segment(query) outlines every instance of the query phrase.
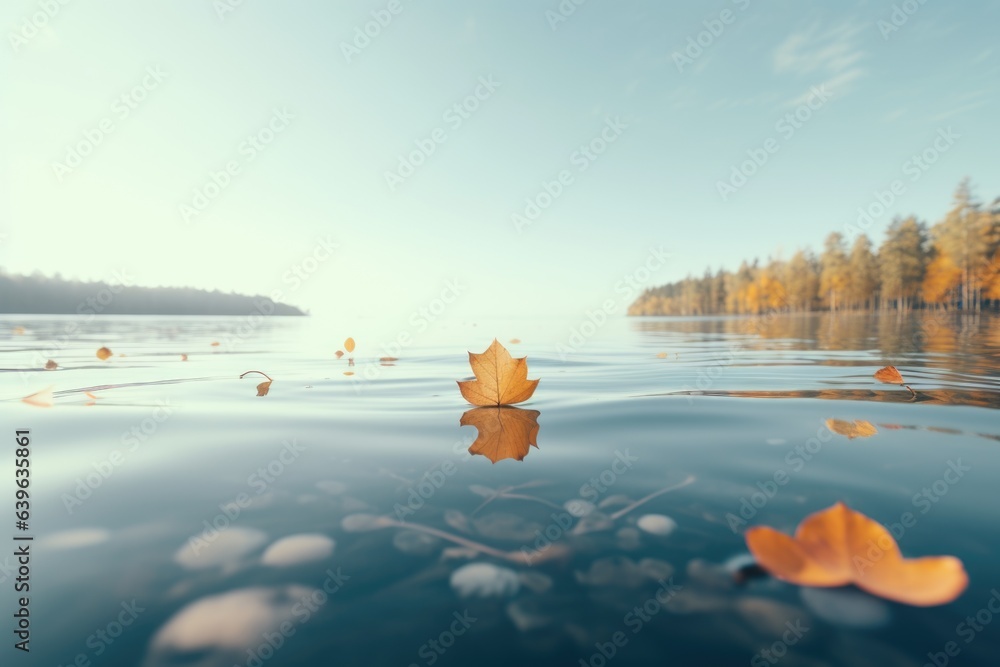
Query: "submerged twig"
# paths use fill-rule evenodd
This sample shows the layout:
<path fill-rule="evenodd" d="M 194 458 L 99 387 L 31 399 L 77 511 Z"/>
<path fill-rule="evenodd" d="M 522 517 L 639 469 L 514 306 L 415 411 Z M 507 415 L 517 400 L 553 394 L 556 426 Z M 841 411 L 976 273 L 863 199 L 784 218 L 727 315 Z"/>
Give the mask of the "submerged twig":
<path fill-rule="evenodd" d="M 616 520 L 621 517 L 651 500 L 668 492 L 682 488 L 694 482 L 696 477 L 693 475 L 688 475 L 683 481 L 675 485 L 658 490 L 636 501 L 609 516 L 612 520 Z"/>

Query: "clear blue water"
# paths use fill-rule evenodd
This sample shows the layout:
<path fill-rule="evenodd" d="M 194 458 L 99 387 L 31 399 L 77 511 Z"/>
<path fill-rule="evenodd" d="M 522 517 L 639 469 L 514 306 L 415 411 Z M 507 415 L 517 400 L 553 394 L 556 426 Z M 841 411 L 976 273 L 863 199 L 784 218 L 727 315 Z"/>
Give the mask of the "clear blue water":
<path fill-rule="evenodd" d="M 13 537 L 13 430 L 32 430 L 32 653 L 24 658 L 5 645 L 3 664 L 184 665 L 687 665 L 924 665 L 943 656 L 956 665 L 1000 665 L 1000 594 L 1000 508 L 996 489 L 1000 474 L 1000 321 L 994 317 L 823 315 L 764 318 L 615 319 L 567 352 L 574 322 L 441 322 L 397 351 L 382 347 L 394 334 L 297 318 L 273 318 L 239 334 L 242 320 L 223 318 L 4 316 L 0 321 L 0 409 L 7 434 L 0 487 L 10 522 L 0 539 Z M 804 516 L 840 501 L 894 528 L 905 556 L 952 554 L 964 561 L 971 582 L 963 595 L 948 605 L 919 609 L 881 600 L 853 589 L 805 590 L 762 575 L 749 566 L 742 530 L 729 516 L 791 532 Z M 468 408 L 454 382 L 470 375 L 466 352 L 484 350 L 495 335 L 528 364 L 540 387 L 522 408 L 539 411 L 537 443 L 521 461 L 469 455 L 476 429 L 458 423 Z M 4 640 L 12 644 L 13 556 L 0 557 Z M 852 440 L 827 430 L 828 419 L 870 421 L 878 433 Z M 876 382 L 871 374 L 887 363 L 896 365 L 914 391 Z M 18 399 L 53 384 L 54 407 L 34 407 Z M 353 366 L 333 354 L 349 334 L 358 340 Z M 237 377 L 252 368 L 274 378 L 267 396 L 255 396 L 260 376 Z M 762 497 L 776 471 L 785 471 L 788 482 Z M 942 482 L 951 463 L 965 471 L 954 483 Z M 94 353 L 104 344 L 117 355 L 103 362 Z M 633 501 L 688 481 L 631 509 Z M 517 487 L 483 504 L 490 490 Z M 375 515 L 410 524 L 379 526 Z"/>

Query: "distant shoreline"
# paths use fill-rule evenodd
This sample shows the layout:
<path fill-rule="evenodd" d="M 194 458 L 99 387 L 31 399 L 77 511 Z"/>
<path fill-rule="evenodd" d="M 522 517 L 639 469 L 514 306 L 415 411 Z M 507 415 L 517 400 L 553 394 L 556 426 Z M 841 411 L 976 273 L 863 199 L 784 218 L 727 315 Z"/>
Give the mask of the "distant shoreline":
<path fill-rule="evenodd" d="M 135 287 L 126 276 L 116 276 L 112 282 L 86 282 L 72 281 L 38 275 L 26 276 L 12 276 L 0 272 L 0 315 L 147 315 L 170 316 L 243 316 L 254 315 L 307 316 L 306 311 L 280 301 L 283 296 L 282 290 L 273 290 L 270 296 L 237 294 L 183 287 Z"/>

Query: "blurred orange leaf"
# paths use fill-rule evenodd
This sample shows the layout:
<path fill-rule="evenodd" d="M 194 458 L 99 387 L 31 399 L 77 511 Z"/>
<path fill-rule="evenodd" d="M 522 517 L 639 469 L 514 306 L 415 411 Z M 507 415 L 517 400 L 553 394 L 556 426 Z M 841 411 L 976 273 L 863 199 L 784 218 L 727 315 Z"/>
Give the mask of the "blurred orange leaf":
<path fill-rule="evenodd" d="M 11 329 L 12 335 L 21 335 L 25 334 L 26 329 L 22 326 L 16 326 Z"/>
<path fill-rule="evenodd" d="M 380 362 L 393 362 L 398 361 L 398 358 L 389 356 L 384 356 L 379 359 Z"/>
<path fill-rule="evenodd" d="M 335 353 L 336 358 L 340 359 L 341 358 L 344 356 L 344 352 L 340 350 L 337 350 Z"/>
<path fill-rule="evenodd" d="M 510 344 L 519 344 L 522 342 L 521 339 L 517 338 L 511 338 L 509 341 Z"/>
<path fill-rule="evenodd" d="M 849 439 L 864 437 L 869 437 L 878 433 L 878 429 L 870 422 L 863 420 L 857 420 L 851 421 L 832 419 L 827 419 L 826 424 L 827 428 L 835 433 L 845 436 Z"/>
<path fill-rule="evenodd" d="M 53 388 L 54 387 L 50 386 L 45 389 L 22 398 L 22 401 L 30 405 L 41 407 L 50 407 L 54 406 Z"/>
<path fill-rule="evenodd" d="M 56 361 L 50 359 L 46 362 L 45 367 L 46 370 L 55 370 L 58 366 L 57 362 L 54 362 Z"/>
<path fill-rule="evenodd" d="M 273 380 L 267 374 L 260 371 L 252 370 L 244 373 L 239 376 L 241 379 L 250 374 L 255 373 L 259 374 L 267 378 L 268 380 L 257 385 L 257 396 L 265 396 L 267 395 L 271 384 Z"/>
<path fill-rule="evenodd" d="M 352 353 L 355 348 L 355 342 L 352 337 L 348 337 L 345 341 L 344 345 L 345 349 L 348 353 Z"/>
<path fill-rule="evenodd" d="M 214 341 L 209 344 L 214 347 L 221 345 L 220 344 L 220 342 L 216 341 Z"/>
<path fill-rule="evenodd" d="M 477 437 L 469 449 L 470 454 L 486 456 L 494 463 L 500 460 L 511 458 L 521 461 L 528 454 L 531 446 L 538 446 L 536 440 L 540 428 L 537 419 L 541 412 L 507 406 L 473 408 L 465 412 L 460 419 L 460 425 L 473 425 L 478 431 Z"/>
<path fill-rule="evenodd" d="M 188 359 L 188 355 L 186 354 L 181 354 L 181 361 L 187 361 Z"/>
<path fill-rule="evenodd" d="M 663 359 L 667 357 L 667 353 L 665 352 L 661 352 L 656 355 L 657 358 Z"/>
<path fill-rule="evenodd" d="M 957 598 L 968 586 L 968 577 L 960 560 L 950 556 L 904 559 L 890 532 L 878 522 L 839 503 L 810 515 L 803 520 L 792 537 L 768 527 L 749 528 L 745 535 L 746 543 L 758 564 L 777 578 L 793 584 L 816 587 L 831 587 L 852 584 L 876 596 L 915 606 L 930 606 L 948 603 Z"/>
<path fill-rule="evenodd" d="M 106 347 L 102 347 L 97 350 L 96 355 L 100 360 L 106 360 L 112 356 L 112 353 L 110 349 Z"/>
<path fill-rule="evenodd" d="M 342 373 L 346 376 L 353 376 L 355 372 L 351 371 L 346 371 Z"/>
<path fill-rule="evenodd" d="M 894 384 L 904 384 L 903 378 L 897 369 L 893 366 L 886 366 L 875 373 L 873 377 L 883 383 Z"/>
<path fill-rule="evenodd" d="M 486 351 L 481 354 L 469 353 L 470 364 L 476 379 L 458 382 L 461 394 L 471 403 L 478 406 L 486 406 L 509 405 L 525 401 L 531 397 L 540 380 L 527 380 L 528 371 L 526 357 L 514 359 L 495 338 Z"/>

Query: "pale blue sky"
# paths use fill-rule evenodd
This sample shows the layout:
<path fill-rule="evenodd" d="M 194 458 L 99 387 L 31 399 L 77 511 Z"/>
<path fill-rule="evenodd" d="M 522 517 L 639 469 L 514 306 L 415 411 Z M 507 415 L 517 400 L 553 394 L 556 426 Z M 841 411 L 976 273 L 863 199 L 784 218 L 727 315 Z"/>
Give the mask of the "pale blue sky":
<path fill-rule="evenodd" d="M 932 221 L 945 212 L 957 181 L 971 175 L 983 200 L 1000 195 L 1000 135 L 997 131 L 1000 48 L 995 46 L 1000 4 L 986 1 L 924 3 L 890 34 L 877 23 L 891 20 L 893 2 L 619 2 L 590 0 L 552 28 L 559 2 L 399 1 L 400 12 L 348 61 L 343 48 L 389 0 L 331 3 L 248 0 L 221 16 L 212 0 L 139 3 L 120 0 L 62 5 L 35 35 L 45 2 L 12 0 L 0 7 L 4 205 L 0 211 L 0 266 L 10 272 L 60 272 L 65 276 L 100 280 L 122 269 L 143 285 L 183 285 L 258 293 L 281 289 L 287 301 L 336 318 L 412 311 L 441 293 L 450 278 L 464 281 L 465 291 L 452 307 L 454 315 L 550 313 L 574 317 L 609 298 L 625 300 L 615 287 L 662 245 L 673 257 L 649 278 L 649 286 L 749 258 L 820 245 L 827 232 L 843 228 L 897 178 L 906 189 L 869 230 L 877 244 L 891 215 L 914 213 Z M 771 137 L 777 149 L 747 182 L 723 201 L 716 184 Z M 533 224 L 518 232 L 511 219 L 565 169 L 572 180 Z M 179 208 L 232 160 L 240 170 L 203 211 L 186 223 Z M 422 139 L 435 144 L 434 152 L 393 190 L 384 177 Z M 287 275 L 327 235 L 340 245 L 299 287 Z M 674 56 L 725 10 L 727 23 L 681 71 Z M 104 119 L 112 130 L 71 172 L 60 168 L 69 147 L 89 140 Z M 950 129 L 951 137 L 928 170 L 915 172 L 904 163 Z M 614 140 L 593 163 L 573 153 L 603 133 Z M 805 100 L 816 106 L 793 132 L 778 122 Z M 447 111 L 478 88 L 481 99 L 465 119 Z M 257 150 L 242 142 L 273 123 L 274 141 Z M 128 110 L 118 98 L 146 82 Z M 830 99 L 809 98 L 811 88 L 825 85 Z"/>

